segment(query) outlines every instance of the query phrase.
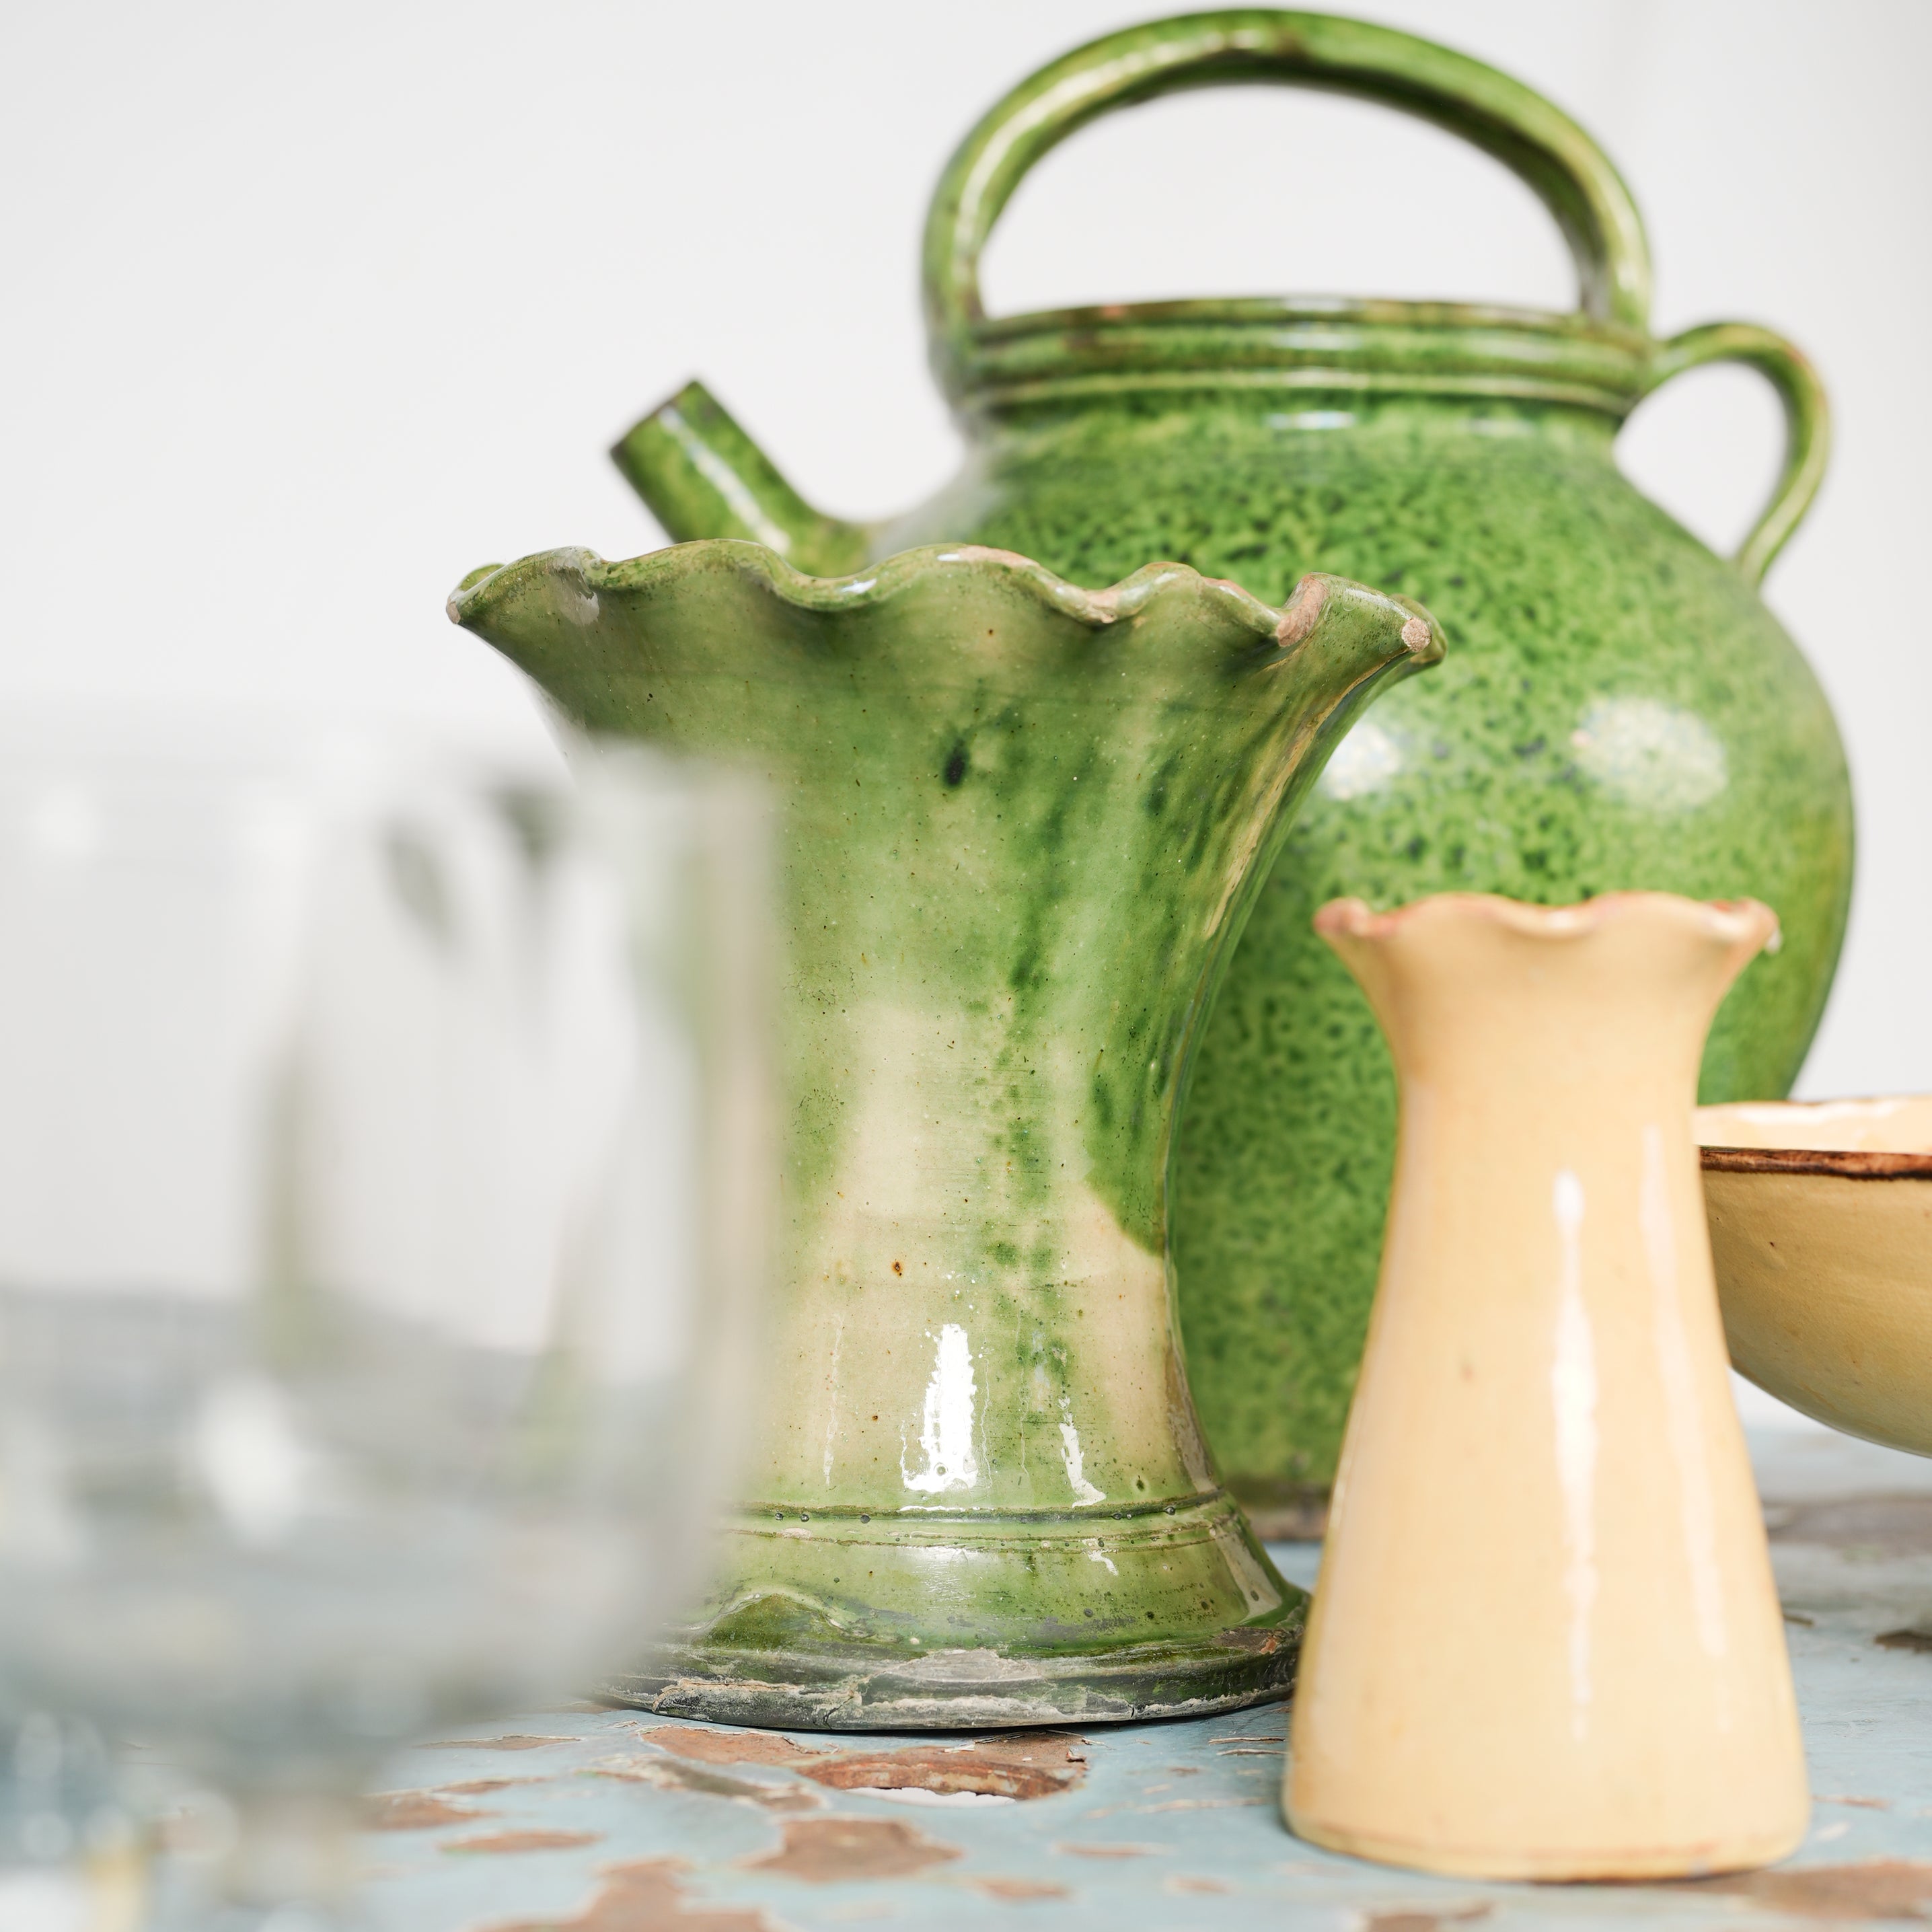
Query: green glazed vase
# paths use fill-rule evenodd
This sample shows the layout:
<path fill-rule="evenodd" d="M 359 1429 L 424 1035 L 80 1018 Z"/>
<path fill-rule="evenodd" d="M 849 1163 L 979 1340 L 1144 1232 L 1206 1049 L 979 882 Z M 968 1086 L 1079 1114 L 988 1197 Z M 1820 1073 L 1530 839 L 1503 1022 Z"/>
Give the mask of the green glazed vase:
<path fill-rule="evenodd" d="M 756 545 L 693 543 L 612 566 L 579 550 L 537 556 L 466 580 L 451 613 L 523 667 L 578 724 L 738 762 L 764 776 L 780 806 L 784 1258 L 764 1356 L 764 1438 L 714 1594 L 694 1623 L 613 1688 L 655 1708 L 757 1723 L 874 1730 L 1089 1720 L 1202 1711 L 1281 1694 L 1292 1674 L 1304 1599 L 1277 1576 L 1211 1469 L 1184 1382 L 1168 1286 L 1168 1174 L 1175 1112 L 1216 980 L 1296 803 L 1364 702 L 1382 683 L 1440 655 L 1440 638 L 1419 608 L 1330 578 L 1310 578 L 1285 613 L 1172 565 L 1089 594 L 1020 558 L 975 548 L 910 553 L 840 582 L 806 578 Z"/>
<path fill-rule="evenodd" d="M 673 536 L 754 535 L 808 568 L 845 569 L 908 544 L 967 538 L 1014 548 L 1081 584 L 1104 584 L 1150 556 L 1174 558 L 1276 599 L 1306 570 L 1328 570 L 1416 596 L 1438 614 L 1455 648 L 1442 674 L 1405 688 L 1353 737 L 1306 805 L 1262 895 L 1206 1035 L 1177 1159 L 1174 1238 L 1189 1374 L 1230 1484 L 1276 1529 L 1316 1508 L 1333 1472 L 1372 1299 L 1393 1157 L 1396 1089 L 1367 1004 L 1310 928 L 1316 908 L 1344 895 L 1388 908 L 1442 890 L 1482 890 L 1554 904 L 1627 886 L 1766 900 L 1780 915 L 1786 945 L 1732 992 L 1709 1036 L 1702 1099 L 1780 1096 L 1796 1074 L 1822 1010 L 1842 938 L 1852 867 L 1852 806 L 1840 740 L 1815 679 L 1754 588 L 1815 494 L 1826 456 L 1826 404 L 1810 368 L 1789 344 L 1754 326 L 1715 323 L 1659 343 L 1648 332 L 1651 272 L 1640 220 L 1615 169 L 1582 130 L 1532 91 L 1463 56 L 1384 28 L 1316 14 L 1244 9 L 1152 23 L 1096 40 L 1025 80 L 970 133 L 939 183 L 927 227 L 923 274 L 934 362 L 969 444 L 962 476 L 922 508 L 874 527 L 842 524 L 809 509 L 697 384 L 636 427 L 614 454 Z M 1472 141 L 1512 168 L 1545 202 L 1571 245 L 1582 291 L 1576 314 L 1378 300 L 1206 299 L 987 318 L 977 297 L 976 262 L 994 221 L 1028 168 L 1099 114 L 1181 88 L 1246 81 L 1316 86 L 1402 107 Z M 1612 444 L 1634 406 L 1676 373 L 1716 360 L 1747 363 L 1771 380 L 1787 414 L 1788 454 L 1771 504 L 1735 559 L 1717 558 L 1619 475 Z"/>

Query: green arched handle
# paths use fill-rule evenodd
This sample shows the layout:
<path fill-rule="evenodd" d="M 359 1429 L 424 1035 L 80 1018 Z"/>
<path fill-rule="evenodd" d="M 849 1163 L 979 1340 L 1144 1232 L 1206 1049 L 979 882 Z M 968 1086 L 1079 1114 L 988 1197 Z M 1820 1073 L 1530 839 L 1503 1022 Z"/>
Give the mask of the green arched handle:
<path fill-rule="evenodd" d="M 928 212 L 922 258 L 926 314 L 943 380 L 958 366 L 967 334 L 983 316 L 978 283 L 979 257 L 1001 210 L 1030 167 L 1072 134 L 1103 113 L 1189 88 L 1248 82 L 1288 84 L 1351 94 L 1405 110 L 1462 137 L 1504 163 L 1540 197 L 1562 227 L 1577 266 L 1581 308 L 1594 319 L 1647 333 L 1651 289 L 1649 254 L 1640 220 L 1628 190 L 1606 156 L 1579 126 L 1532 89 L 1478 62 L 1423 39 L 1370 23 L 1312 13 L 1248 8 L 1181 16 L 1122 30 L 1075 50 L 1025 80 L 991 110 L 968 136 L 942 175 Z"/>
<path fill-rule="evenodd" d="M 1716 362 L 1736 362 L 1756 369 L 1770 381 L 1783 406 L 1786 430 L 1785 458 L 1769 504 L 1733 556 L 1733 563 L 1749 584 L 1756 586 L 1808 509 L 1819 489 L 1828 459 L 1831 437 L 1828 404 L 1822 385 L 1810 362 L 1794 346 L 1774 332 L 1754 324 L 1719 322 L 1695 327 L 1658 346 L 1647 376 L 1644 394 L 1652 394 L 1672 377 L 1689 369 Z"/>

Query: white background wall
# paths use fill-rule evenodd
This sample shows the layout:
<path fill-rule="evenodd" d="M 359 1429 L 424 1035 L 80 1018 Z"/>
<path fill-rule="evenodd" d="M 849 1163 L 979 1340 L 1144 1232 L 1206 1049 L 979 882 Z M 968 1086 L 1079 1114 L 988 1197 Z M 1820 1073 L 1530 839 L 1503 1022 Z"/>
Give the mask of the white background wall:
<path fill-rule="evenodd" d="M 532 758 L 548 755 L 539 713 L 518 677 L 442 616 L 444 594 L 471 566 L 568 542 L 622 556 L 661 540 L 602 454 L 637 413 L 700 370 L 808 494 L 834 510 L 872 514 L 914 501 L 946 476 L 958 445 L 924 369 L 914 257 L 926 194 L 955 140 L 1006 86 L 1069 45 L 1155 10 L 1158 0 L 826 0 L 357 4 L 16 4 L 0 10 L 0 704 L 234 701 L 411 721 Z M 1660 332 L 1731 314 L 1770 322 L 1814 353 L 1838 404 L 1838 458 L 1820 506 L 1771 579 L 1770 598 L 1810 652 L 1838 708 L 1858 782 L 1863 849 L 1852 938 L 1803 1092 L 1932 1087 L 1932 1016 L 1920 991 L 1932 934 L 1924 854 L 1932 791 L 1932 626 L 1917 603 L 1932 493 L 1932 6 L 1904 0 L 1373 0 L 1374 14 L 1509 68 L 1580 117 L 1621 163 L 1651 224 Z M 1500 170 L 1435 133 L 1365 106 L 1268 90 L 1160 103 L 1091 129 L 1047 162 L 1016 200 L 986 264 L 995 309 L 1104 297 L 1310 290 L 1568 302 L 1568 264 L 1542 211 Z M 1774 410 L 1745 374 L 1690 377 L 1640 412 L 1622 446 L 1631 474 L 1702 535 L 1728 543 L 1747 525 L 1776 461 Z"/>

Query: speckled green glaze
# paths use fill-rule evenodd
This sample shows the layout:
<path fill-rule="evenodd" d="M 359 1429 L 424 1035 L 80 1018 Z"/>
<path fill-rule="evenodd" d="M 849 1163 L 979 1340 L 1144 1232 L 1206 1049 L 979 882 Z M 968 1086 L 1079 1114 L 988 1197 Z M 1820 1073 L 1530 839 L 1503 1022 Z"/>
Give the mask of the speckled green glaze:
<path fill-rule="evenodd" d="M 1309 579 L 1286 613 L 1174 565 L 1088 593 L 1010 554 L 971 548 L 913 552 L 838 582 L 804 578 L 754 544 L 697 542 L 612 566 L 580 550 L 542 555 L 466 580 L 451 613 L 520 664 L 580 724 L 742 762 L 766 777 L 782 806 L 785 1257 L 766 1353 L 764 1439 L 718 1588 L 696 1624 L 616 1687 L 638 1702 L 722 1718 L 866 1728 L 1088 1720 L 1208 1708 L 1280 1693 L 1292 1672 L 1304 1599 L 1276 1576 L 1210 1468 L 1182 1375 L 1166 1261 L 1172 1128 L 1202 1017 L 1294 807 L 1372 692 L 1441 652 L 1426 613 L 1328 577 Z"/>
<path fill-rule="evenodd" d="M 1439 890 L 1484 890 L 1552 904 L 1627 886 L 1765 899 L 1780 915 L 1786 943 L 1730 997 L 1710 1036 L 1704 1099 L 1782 1095 L 1796 1075 L 1823 1006 L 1844 929 L 1852 865 L 1850 796 L 1840 742 L 1816 682 L 1754 589 L 1816 490 L 1828 446 L 1822 392 L 1796 350 L 1754 325 L 1714 323 L 1660 343 L 1648 334 L 1649 266 L 1640 220 L 1614 169 L 1583 132 L 1532 92 L 1475 62 L 1390 30 L 1320 15 L 1246 9 L 1150 24 L 1093 43 L 1024 82 L 968 136 L 935 192 L 924 259 L 934 361 L 970 442 L 963 473 L 932 503 L 876 527 L 842 524 L 809 510 L 696 384 L 628 436 L 617 460 L 676 536 L 759 531 L 841 568 L 909 544 L 966 537 L 1018 549 L 1079 583 L 1103 584 L 1150 556 L 1170 556 L 1277 599 L 1304 570 L 1333 571 L 1416 596 L 1438 613 L 1454 646 L 1444 670 L 1380 706 L 1311 797 L 1266 886 L 1208 1030 L 1176 1160 L 1174 1241 L 1190 1380 L 1230 1485 L 1270 1516 L 1318 1498 L 1331 1476 L 1372 1298 L 1393 1155 L 1396 1094 L 1369 1008 L 1309 925 L 1318 904 L 1348 895 L 1387 908 Z M 1381 301 L 1202 300 L 986 319 L 976 294 L 977 256 L 1006 199 L 1033 161 L 1094 116 L 1178 87 L 1246 80 L 1315 85 L 1406 106 L 1484 147 L 1517 172 L 1551 208 L 1576 258 L 1582 306 L 1576 315 Z M 1785 406 L 1790 440 L 1774 500 L 1735 560 L 1717 558 L 1620 476 L 1612 445 L 1629 410 L 1675 373 L 1714 359 L 1743 362 L 1768 378 Z"/>

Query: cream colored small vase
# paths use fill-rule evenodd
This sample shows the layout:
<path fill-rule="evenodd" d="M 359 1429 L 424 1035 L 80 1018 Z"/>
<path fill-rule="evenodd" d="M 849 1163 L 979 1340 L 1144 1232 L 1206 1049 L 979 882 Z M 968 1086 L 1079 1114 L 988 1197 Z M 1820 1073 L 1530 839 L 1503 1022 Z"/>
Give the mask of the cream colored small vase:
<path fill-rule="evenodd" d="M 1736 1869 L 1775 1860 L 1800 1843 L 1809 1802 L 1780 1615 L 1744 1440 L 1729 1391 L 1690 1112 L 1706 1028 L 1731 982 L 1777 930 L 1768 908 L 1633 892 L 1549 910 L 1486 896 L 1441 896 L 1379 916 L 1357 900 L 1330 903 L 1316 923 L 1365 990 L 1390 1043 L 1400 1082 L 1401 1123 L 1394 1196 L 1367 1350 L 1354 1400 L 1293 1718 L 1286 1810 L 1298 1834 L 1332 1849 L 1428 1870 L 1504 1879 L 1641 1878 Z"/>

